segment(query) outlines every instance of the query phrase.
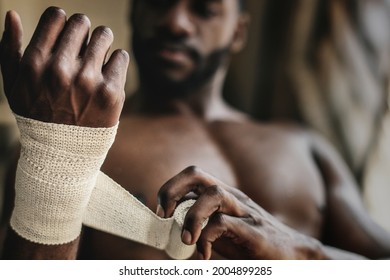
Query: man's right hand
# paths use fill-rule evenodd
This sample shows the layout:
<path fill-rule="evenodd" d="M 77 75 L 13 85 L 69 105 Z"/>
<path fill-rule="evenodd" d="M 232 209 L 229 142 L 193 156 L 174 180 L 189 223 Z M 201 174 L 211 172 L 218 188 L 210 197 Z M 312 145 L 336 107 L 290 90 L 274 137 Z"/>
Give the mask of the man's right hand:
<path fill-rule="evenodd" d="M 16 114 L 41 121 L 91 127 L 110 127 L 115 125 L 119 119 L 125 97 L 124 88 L 129 60 L 128 54 L 122 50 L 115 50 L 106 63 L 106 55 L 113 41 L 112 31 L 106 27 L 97 27 L 93 32 L 89 41 L 90 20 L 84 15 L 76 14 L 67 19 L 64 11 L 58 8 L 50 7 L 43 13 L 30 43 L 23 54 L 22 49 L 22 26 L 21 21 L 17 13 L 13 11 L 8 12 L 6 18 L 5 29 L 0 47 L 0 60 L 4 83 L 4 89 L 11 108 Z"/>

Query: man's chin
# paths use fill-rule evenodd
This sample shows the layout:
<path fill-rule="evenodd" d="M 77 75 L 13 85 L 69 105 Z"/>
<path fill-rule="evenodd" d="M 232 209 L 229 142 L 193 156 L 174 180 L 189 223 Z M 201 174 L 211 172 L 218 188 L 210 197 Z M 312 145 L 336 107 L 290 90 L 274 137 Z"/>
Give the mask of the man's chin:
<path fill-rule="evenodd" d="M 190 94 L 194 89 L 194 88 L 189 81 L 183 78 L 180 78 L 176 76 L 168 75 L 164 75 L 157 78 L 156 77 L 148 79 L 144 79 L 142 83 L 144 87 L 147 91 L 145 94 L 156 96 L 163 98 L 175 98 L 184 97 Z"/>
<path fill-rule="evenodd" d="M 171 69 L 167 70 L 165 70 L 165 71 L 159 74 L 160 78 L 160 80 L 164 81 L 166 84 L 170 84 L 174 85 L 175 84 L 179 85 L 185 83 L 187 83 L 186 82 L 190 76 L 190 73 L 182 71 L 178 71 Z"/>

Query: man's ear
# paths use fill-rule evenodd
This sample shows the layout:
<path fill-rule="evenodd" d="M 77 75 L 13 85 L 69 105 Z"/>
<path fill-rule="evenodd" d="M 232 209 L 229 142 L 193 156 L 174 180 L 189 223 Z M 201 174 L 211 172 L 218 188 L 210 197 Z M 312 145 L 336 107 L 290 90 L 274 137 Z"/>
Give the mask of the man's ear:
<path fill-rule="evenodd" d="M 231 52 L 233 53 L 237 53 L 241 51 L 245 46 L 247 41 L 248 33 L 248 29 L 250 22 L 250 16 L 248 13 L 244 12 L 239 15 L 239 17 L 231 46 Z"/>

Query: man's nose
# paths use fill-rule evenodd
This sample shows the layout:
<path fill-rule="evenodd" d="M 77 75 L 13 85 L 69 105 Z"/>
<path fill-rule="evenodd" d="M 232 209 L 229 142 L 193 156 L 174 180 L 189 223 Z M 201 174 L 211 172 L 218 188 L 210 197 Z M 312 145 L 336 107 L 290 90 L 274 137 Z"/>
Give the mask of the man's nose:
<path fill-rule="evenodd" d="M 171 7 L 162 18 L 160 22 L 159 27 L 165 29 L 173 35 L 180 37 L 187 37 L 191 36 L 194 32 L 196 27 L 195 26 L 189 5 L 186 1 L 177 1 L 177 3 Z"/>

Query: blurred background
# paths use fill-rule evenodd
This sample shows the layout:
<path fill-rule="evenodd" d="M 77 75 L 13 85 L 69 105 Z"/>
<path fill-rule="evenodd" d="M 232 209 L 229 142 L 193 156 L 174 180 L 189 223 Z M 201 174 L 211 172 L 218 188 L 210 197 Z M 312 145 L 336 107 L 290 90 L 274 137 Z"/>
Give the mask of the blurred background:
<path fill-rule="evenodd" d="M 252 17 L 248 44 L 245 50 L 234 58 L 227 80 L 224 94 L 229 103 L 261 121 L 286 120 L 300 123 L 319 132 L 335 146 L 348 164 L 359 184 L 366 206 L 375 220 L 390 231 L 390 136 L 390 117 L 389 113 L 390 95 L 389 81 L 390 73 L 390 0 L 247 0 L 247 8 Z M 115 43 L 112 49 L 121 48 L 129 50 L 131 30 L 128 20 L 130 0 L 115 0 L 111 1 L 41 0 L 28 1 L 20 0 L 0 0 L 0 19 L 2 23 L 7 10 L 14 9 L 20 14 L 25 28 L 24 46 L 26 46 L 41 14 L 47 7 L 53 5 L 61 7 L 70 15 L 76 12 L 88 14 L 93 26 L 106 25 L 112 28 L 115 36 Z M 10 160 L 12 147 L 17 141 L 18 137 L 13 118 L 3 94 L 0 89 L 0 205 L 2 200 L 4 173 Z M 137 72 L 134 62 L 130 68 L 126 89 L 130 95 L 137 87 Z"/>

